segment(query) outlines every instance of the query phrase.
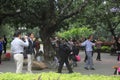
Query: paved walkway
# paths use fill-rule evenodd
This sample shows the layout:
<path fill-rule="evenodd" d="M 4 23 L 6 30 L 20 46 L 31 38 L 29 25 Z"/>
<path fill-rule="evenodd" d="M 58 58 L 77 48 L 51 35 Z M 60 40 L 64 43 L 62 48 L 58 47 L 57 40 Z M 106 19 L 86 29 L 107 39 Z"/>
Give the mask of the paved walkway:
<path fill-rule="evenodd" d="M 81 62 L 78 62 L 78 67 L 76 67 L 72 70 L 75 72 L 78 72 L 82 74 L 98 74 L 102 75 L 100 74 L 105 75 L 113 75 L 114 69 L 112 69 L 112 65 L 113 66 L 117 64 L 116 58 L 118 57 L 116 56 L 110 56 L 110 54 L 106 53 L 102 53 L 101 55 L 102 61 L 96 61 L 96 57 L 97 55 L 95 52 L 93 57 L 94 63 L 94 65 L 96 70 L 85 70 L 84 67 L 84 55 L 85 57 L 84 52 L 80 52 L 81 58 L 82 58 Z M 0 72 L 11 72 L 15 73 L 15 63 L 13 59 L 9 60 L 11 61 L 3 61 L 1 65 L 0 66 Z M 52 71 L 57 72 L 57 70 L 53 69 L 45 69 L 43 70 L 33 70 L 33 73 L 37 73 L 46 72 Z M 67 73 L 68 71 L 65 69 L 63 69 L 63 73 Z M 27 70 L 25 69 L 23 69 L 23 73 L 27 72 Z"/>

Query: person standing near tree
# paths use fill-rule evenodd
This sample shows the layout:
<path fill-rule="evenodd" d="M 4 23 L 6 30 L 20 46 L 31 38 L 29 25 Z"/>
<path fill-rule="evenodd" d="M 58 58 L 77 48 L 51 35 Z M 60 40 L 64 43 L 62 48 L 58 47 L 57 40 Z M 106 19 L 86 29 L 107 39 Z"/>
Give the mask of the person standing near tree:
<path fill-rule="evenodd" d="M 58 53 L 59 57 L 59 62 L 58 73 L 62 73 L 63 64 L 65 63 L 67 68 L 69 71 L 69 73 L 73 73 L 73 72 L 68 60 L 69 55 L 72 50 L 73 49 L 70 49 L 69 45 L 68 47 L 68 42 L 67 42 L 64 40 L 63 40 L 59 42 L 59 55 Z"/>
<path fill-rule="evenodd" d="M 40 43 L 39 38 L 36 38 L 34 42 L 35 54 L 35 59 L 39 53 L 40 47 Z"/>
<path fill-rule="evenodd" d="M 32 56 L 34 52 L 34 42 L 33 44 L 34 34 L 32 33 L 28 33 L 28 39 L 29 45 L 26 49 L 27 58 L 28 64 L 28 68 L 27 68 L 29 73 L 32 73 L 32 62 L 33 56 Z"/>
<path fill-rule="evenodd" d="M 96 51 L 98 54 L 96 59 L 97 61 L 101 61 L 101 51 L 102 41 L 98 38 L 96 42 Z"/>
<path fill-rule="evenodd" d="M 27 47 L 29 45 L 28 41 L 27 36 L 24 37 L 25 41 L 25 43 L 21 38 L 21 31 L 16 31 L 14 35 L 15 38 L 14 39 L 11 43 L 11 50 L 14 55 L 15 56 L 13 56 L 16 63 L 16 73 L 22 73 L 23 64 L 24 56 L 23 58 L 24 47 Z"/>
<path fill-rule="evenodd" d="M 6 35 L 4 35 L 3 38 L 4 39 L 3 41 L 3 45 L 4 55 L 6 52 L 7 40 Z"/>
<path fill-rule="evenodd" d="M 90 35 L 87 40 L 80 44 L 80 46 L 85 46 L 86 56 L 87 54 L 87 59 L 85 65 L 84 69 L 85 68 L 87 70 L 91 69 L 89 70 L 95 70 L 95 68 L 93 66 L 93 61 L 92 54 L 93 48 L 91 47 L 95 46 L 95 44 L 91 42 L 93 38 L 93 35 Z"/>

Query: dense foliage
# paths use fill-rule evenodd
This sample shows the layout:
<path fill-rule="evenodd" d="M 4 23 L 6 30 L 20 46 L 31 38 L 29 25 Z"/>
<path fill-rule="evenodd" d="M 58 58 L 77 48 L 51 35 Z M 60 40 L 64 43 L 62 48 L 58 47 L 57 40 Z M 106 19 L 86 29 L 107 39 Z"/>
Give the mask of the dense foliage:
<path fill-rule="evenodd" d="M 119 76 L 110 76 L 96 75 L 83 75 L 79 73 L 67 74 L 61 74 L 50 72 L 48 73 L 34 74 L 22 74 L 8 73 L 0 74 L 0 80 L 119 80 Z"/>
<path fill-rule="evenodd" d="M 90 35 L 94 33 L 94 31 L 93 30 L 86 27 L 78 28 L 73 27 L 73 28 L 70 29 L 66 31 L 60 32 L 57 34 L 59 37 L 67 39 L 73 38 L 76 39 L 86 38 Z"/>
<path fill-rule="evenodd" d="M 110 53 L 111 51 L 111 46 L 102 46 L 101 48 L 101 52 Z M 94 47 L 94 51 L 96 51 L 96 47 Z"/>
<path fill-rule="evenodd" d="M 0 0 L 0 28 L 2 24 L 11 24 L 11 23 L 15 25 L 15 28 L 21 27 L 25 25 L 25 27 L 29 28 L 33 28 L 37 26 L 38 28 L 41 39 L 43 42 L 45 55 L 46 57 L 45 59 L 49 57 L 47 55 L 52 53 L 53 54 L 54 52 L 50 43 L 50 38 L 55 32 L 60 30 L 61 28 L 63 29 L 67 28 L 67 30 L 70 26 L 69 27 L 70 22 L 71 24 L 76 22 L 83 26 L 90 25 L 89 27 L 90 27 L 97 31 L 96 32 L 95 34 L 99 36 L 108 35 L 109 33 L 107 32 L 110 32 L 113 36 L 117 36 L 118 33 L 119 35 L 119 30 L 118 30 L 120 26 L 119 24 L 120 22 L 120 11 L 119 7 L 120 3 L 120 0 L 97 0 Z M 71 35 L 74 37 L 80 36 L 78 35 Z M 20 24 L 21 24 L 21 26 L 17 26 Z M 2 31 L 2 30 L 0 31 L 1 33 Z M 103 36 L 106 37 L 108 36 Z"/>

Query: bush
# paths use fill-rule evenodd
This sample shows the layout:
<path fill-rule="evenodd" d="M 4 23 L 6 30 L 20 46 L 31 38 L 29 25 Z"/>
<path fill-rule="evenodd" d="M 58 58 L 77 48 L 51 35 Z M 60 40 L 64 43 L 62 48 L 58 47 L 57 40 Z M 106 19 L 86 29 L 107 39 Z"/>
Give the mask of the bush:
<path fill-rule="evenodd" d="M 52 72 L 47 73 L 35 74 L 20 74 L 10 73 L 6 73 L 0 74 L 0 80 L 119 80 L 119 76 L 111 76 L 97 75 L 81 75 L 80 73 L 66 74 L 60 74 Z"/>
<path fill-rule="evenodd" d="M 73 28 L 70 29 L 70 30 L 62 32 L 58 32 L 57 35 L 59 37 L 67 39 L 73 38 L 78 39 L 84 37 L 85 38 L 92 34 L 93 34 L 94 31 L 91 29 L 86 27 L 78 28 L 73 27 Z"/>
<path fill-rule="evenodd" d="M 101 48 L 101 52 L 107 52 L 107 53 L 111 52 L 111 47 L 109 46 L 102 46 Z M 96 47 L 94 47 L 95 52 L 96 51 Z"/>
<path fill-rule="evenodd" d="M 111 51 L 111 47 L 109 46 L 102 46 L 101 49 L 102 52 L 110 52 Z"/>

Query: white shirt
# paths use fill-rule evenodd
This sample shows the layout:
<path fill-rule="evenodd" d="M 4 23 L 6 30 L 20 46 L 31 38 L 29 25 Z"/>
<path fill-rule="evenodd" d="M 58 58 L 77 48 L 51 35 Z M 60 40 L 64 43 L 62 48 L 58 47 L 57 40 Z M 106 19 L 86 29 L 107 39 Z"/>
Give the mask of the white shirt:
<path fill-rule="evenodd" d="M 93 51 L 93 50 L 92 46 L 95 45 L 95 44 L 88 40 L 85 41 L 80 45 L 85 46 L 85 50 L 88 51 Z"/>
<path fill-rule="evenodd" d="M 18 54 L 22 52 L 24 52 L 24 47 L 30 46 L 29 45 L 29 43 L 27 39 L 26 38 L 25 42 L 20 39 L 16 37 L 11 43 L 11 49 L 12 53 L 17 53 Z"/>

